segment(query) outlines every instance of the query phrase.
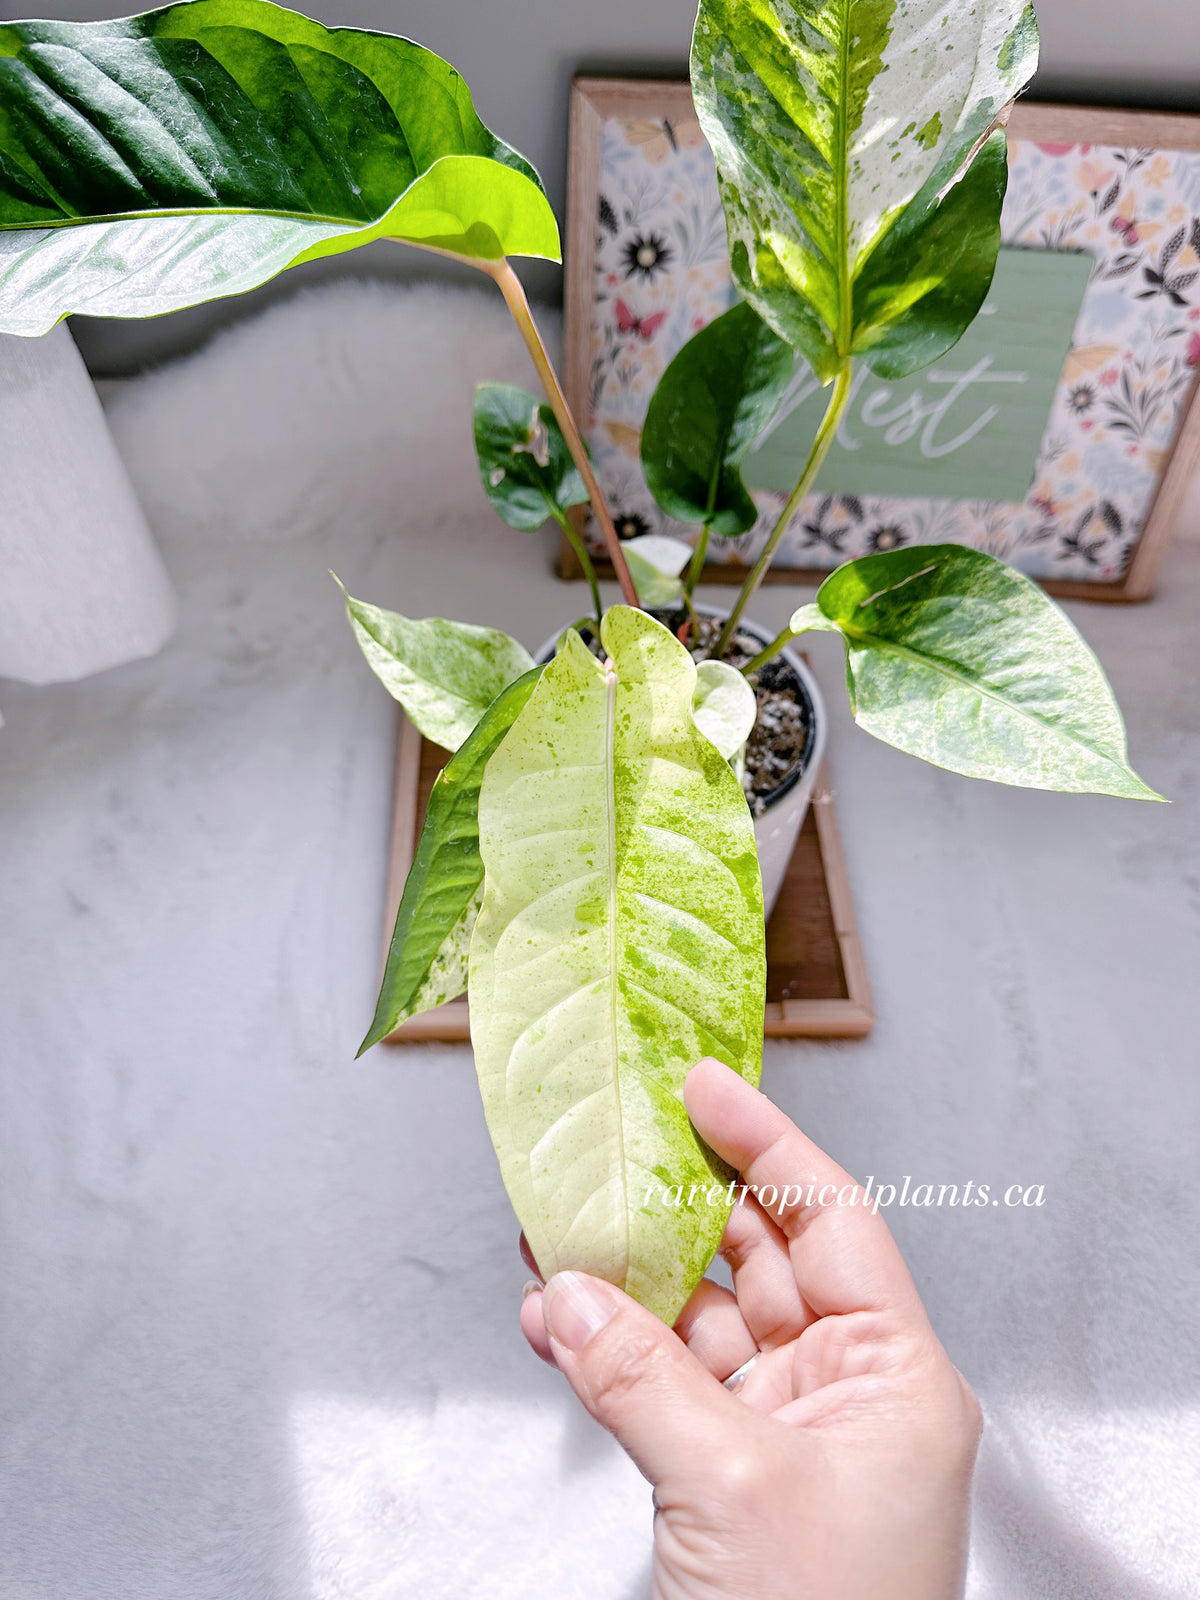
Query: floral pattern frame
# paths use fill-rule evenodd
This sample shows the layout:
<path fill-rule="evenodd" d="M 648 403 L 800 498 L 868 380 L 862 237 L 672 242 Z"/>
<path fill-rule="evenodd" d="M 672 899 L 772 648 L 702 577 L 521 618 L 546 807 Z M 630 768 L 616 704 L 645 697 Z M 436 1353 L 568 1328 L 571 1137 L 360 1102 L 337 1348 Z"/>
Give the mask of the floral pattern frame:
<path fill-rule="evenodd" d="M 1200 454 L 1200 117 L 1017 102 L 1010 120 L 1010 181 L 1003 226 L 1005 243 L 1035 248 L 1088 250 L 1096 260 L 1028 495 L 1021 505 L 872 496 L 808 496 L 787 535 L 767 582 L 812 584 L 847 558 L 912 542 L 963 542 L 1010 560 L 1058 596 L 1121 601 L 1146 599 Z M 686 81 L 579 78 L 572 94 L 566 304 L 566 386 L 623 537 L 658 530 L 685 537 L 695 533 L 665 518 L 644 486 L 638 454 L 640 421 L 661 370 L 692 333 L 731 303 L 733 293 L 711 158 L 695 118 Z M 740 584 L 784 497 L 755 491 L 763 515 L 749 534 L 723 541 L 703 580 Z M 579 564 L 564 539 L 559 569 L 563 577 L 579 577 Z M 603 554 L 585 511 L 578 521 L 599 556 Z"/>

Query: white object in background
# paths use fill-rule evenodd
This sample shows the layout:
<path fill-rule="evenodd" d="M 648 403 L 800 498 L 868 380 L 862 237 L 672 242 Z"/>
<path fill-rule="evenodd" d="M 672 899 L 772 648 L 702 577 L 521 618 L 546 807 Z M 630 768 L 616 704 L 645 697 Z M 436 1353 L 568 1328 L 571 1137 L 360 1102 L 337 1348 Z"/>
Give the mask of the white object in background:
<path fill-rule="evenodd" d="M 170 582 L 111 436 L 96 392 L 65 324 L 39 339 L 0 334 L 0 675 L 38 684 L 72 680 L 157 652 L 174 630 L 175 608 Z"/>

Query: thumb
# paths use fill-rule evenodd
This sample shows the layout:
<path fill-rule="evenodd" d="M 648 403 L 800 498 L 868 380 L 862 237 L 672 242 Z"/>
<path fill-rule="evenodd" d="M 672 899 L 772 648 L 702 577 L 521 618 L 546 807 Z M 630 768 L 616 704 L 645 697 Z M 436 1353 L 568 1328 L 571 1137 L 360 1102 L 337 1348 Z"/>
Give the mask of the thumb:
<path fill-rule="evenodd" d="M 678 1483 L 713 1459 L 714 1452 L 743 1441 L 757 1419 L 704 1368 L 662 1321 L 610 1283 L 577 1271 L 564 1271 L 551 1277 L 542 1295 L 542 1313 L 556 1362 L 589 1413 L 615 1436 L 651 1484 Z"/>

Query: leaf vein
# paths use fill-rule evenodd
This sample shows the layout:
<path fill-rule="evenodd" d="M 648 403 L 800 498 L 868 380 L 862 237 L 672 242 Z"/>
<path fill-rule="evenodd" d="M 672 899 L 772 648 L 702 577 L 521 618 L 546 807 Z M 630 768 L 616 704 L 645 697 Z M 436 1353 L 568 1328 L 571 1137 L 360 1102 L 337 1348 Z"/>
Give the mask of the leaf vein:
<path fill-rule="evenodd" d="M 844 624 L 843 630 L 852 640 L 885 652 L 890 652 L 925 670 L 934 671 L 989 700 L 1033 725 L 1043 733 L 1051 732 L 1064 738 L 1110 766 L 1119 767 L 1121 763 L 1070 727 L 1040 718 L 1035 712 L 1009 700 L 976 679 L 965 669 L 954 666 L 940 658 L 924 655 L 885 637 Z"/>

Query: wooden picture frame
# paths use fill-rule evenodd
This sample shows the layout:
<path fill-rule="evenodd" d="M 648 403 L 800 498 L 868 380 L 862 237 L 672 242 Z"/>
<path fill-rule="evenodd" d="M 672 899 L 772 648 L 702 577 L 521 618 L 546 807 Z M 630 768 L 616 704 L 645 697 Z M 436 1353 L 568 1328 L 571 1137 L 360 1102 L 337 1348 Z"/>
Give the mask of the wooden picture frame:
<path fill-rule="evenodd" d="M 862 1038 L 873 1029 L 875 1012 L 860 939 L 827 767 L 817 777 L 810 808 L 767 930 L 768 974 L 764 1031 L 765 1037 Z M 402 711 L 398 713 L 391 848 L 383 933 L 384 962 L 433 782 L 449 755 L 423 738 Z M 407 1021 L 383 1042 L 392 1045 L 427 1042 L 458 1043 L 470 1041 L 467 1000 L 460 998 Z"/>
<path fill-rule="evenodd" d="M 586 435 L 593 430 L 593 414 L 589 399 L 596 292 L 596 259 L 603 135 L 610 117 L 651 131 L 656 124 L 668 131 L 696 121 L 687 81 L 576 78 L 571 99 L 566 271 L 565 384 L 568 398 Z M 1186 316 L 1195 313 L 1195 362 L 1198 376 L 1179 392 L 1173 436 L 1164 450 L 1151 500 L 1141 515 L 1140 530 L 1120 557 L 1124 564 L 1118 576 L 1098 579 L 1033 573 L 1050 593 L 1060 597 L 1122 602 L 1144 600 L 1152 593 L 1157 571 L 1192 477 L 1200 465 L 1200 273 L 1189 274 Z M 1200 117 L 1019 102 L 1014 106 L 1009 124 L 1010 140 L 1066 155 L 1078 146 L 1132 153 L 1146 160 L 1163 153 L 1200 157 Z M 819 566 L 773 566 L 764 581 L 776 584 L 815 584 L 837 561 Z M 708 561 L 702 574 L 705 583 L 741 583 L 746 565 Z M 1099 220 L 1105 242 L 1112 247 L 1108 232 L 1120 225 L 1131 238 L 1137 225 L 1116 213 Z M 565 578 L 581 577 L 579 563 L 564 538 L 558 571 Z M 611 566 L 598 559 L 600 575 L 611 577 Z M 1141 228 L 1161 230 L 1158 223 L 1141 222 Z M 1093 197 L 1098 208 L 1108 197 L 1107 193 Z M 586 512 L 580 508 L 578 526 L 586 524 Z M 1118 206 L 1115 193 L 1109 203 L 1110 212 Z M 1081 558 L 1092 559 L 1081 544 Z"/>

